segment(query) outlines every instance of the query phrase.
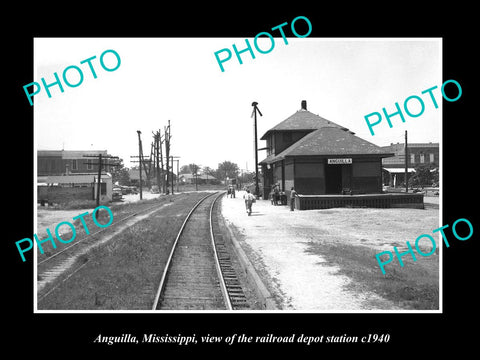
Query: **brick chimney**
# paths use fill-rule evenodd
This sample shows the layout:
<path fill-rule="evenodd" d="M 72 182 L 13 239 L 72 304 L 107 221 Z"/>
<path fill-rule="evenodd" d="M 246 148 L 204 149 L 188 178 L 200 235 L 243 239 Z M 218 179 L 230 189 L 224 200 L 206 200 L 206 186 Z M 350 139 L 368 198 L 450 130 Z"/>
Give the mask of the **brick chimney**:
<path fill-rule="evenodd" d="M 307 102 L 306 100 L 302 100 L 301 103 L 301 110 L 307 110 Z"/>

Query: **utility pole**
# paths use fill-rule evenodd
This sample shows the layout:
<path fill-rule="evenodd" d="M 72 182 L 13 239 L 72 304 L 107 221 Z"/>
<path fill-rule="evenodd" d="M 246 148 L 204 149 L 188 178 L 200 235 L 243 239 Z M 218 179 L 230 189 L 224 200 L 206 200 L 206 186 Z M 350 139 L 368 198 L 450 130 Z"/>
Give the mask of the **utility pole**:
<path fill-rule="evenodd" d="M 139 171 L 140 189 L 140 200 L 144 199 L 143 198 L 142 189 L 142 159 L 143 155 L 142 150 L 141 136 L 141 131 L 139 130 L 137 130 L 139 145 L 139 167 Z"/>
<path fill-rule="evenodd" d="M 151 151 L 148 164 L 148 172 L 150 180 L 156 175 L 154 175 L 152 177 L 152 164 L 153 166 L 154 174 L 155 174 L 156 169 L 154 168 L 156 167 L 155 160 L 155 144 L 153 141 L 151 144 Z"/>
<path fill-rule="evenodd" d="M 174 161 L 174 157 L 172 156 L 170 156 L 171 160 L 171 170 L 172 174 L 171 181 L 171 192 L 173 196 L 174 193 L 174 184 L 173 173 Z"/>
<path fill-rule="evenodd" d="M 262 116 L 263 116 L 257 106 L 258 105 L 257 101 L 252 103 L 253 109 L 252 116 L 250 117 L 254 117 L 254 136 L 255 156 L 255 175 L 256 173 L 255 182 L 255 194 L 258 198 L 259 193 L 258 176 L 258 154 L 257 133 L 257 111 L 261 117 Z"/>
<path fill-rule="evenodd" d="M 173 175 L 174 161 L 178 162 L 177 163 L 177 171 L 176 178 L 177 190 L 175 191 L 179 192 L 179 156 L 176 156 L 170 155 L 170 160 L 166 159 L 167 163 L 169 161 L 171 161 L 171 167 L 170 167 L 172 174 L 172 178 L 171 182 L 172 188 L 172 195 L 174 192 L 174 182 Z"/>
<path fill-rule="evenodd" d="M 166 189 L 164 173 L 163 153 L 163 149 L 162 151 L 164 140 L 162 140 L 161 132 L 159 129 L 158 134 L 159 147 L 158 148 L 159 152 L 159 156 L 161 168 L 161 179 L 162 189 L 162 193 L 166 193 Z"/>
<path fill-rule="evenodd" d="M 161 143 L 161 139 L 160 130 L 155 133 L 154 134 L 154 156 L 156 168 L 156 173 L 157 185 L 160 192 L 162 191 L 161 172 L 162 169 L 162 173 L 163 171 L 163 159 L 162 162 L 162 167 L 161 171 L 160 169 Z"/>
<path fill-rule="evenodd" d="M 176 180 L 177 190 L 177 194 L 179 191 L 179 159 L 175 160 L 177 161 L 177 173 Z"/>
<path fill-rule="evenodd" d="M 198 175 L 198 167 L 195 163 L 193 164 L 194 168 L 192 170 L 192 175 L 194 176 L 195 182 L 195 186 L 197 192 L 198 190 L 198 186 L 197 182 L 198 178 L 197 173 Z"/>
<path fill-rule="evenodd" d="M 407 130 L 405 130 L 405 179 L 406 193 L 408 193 L 408 153 L 407 136 Z"/>
<path fill-rule="evenodd" d="M 167 192 L 169 187 L 169 182 L 170 174 L 169 176 L 170 160 L 170 141 L 171 137 L 170 130 L 170 120 L 168 120 L 168 126 L 164 128 L 165 136 L 165 148 L 166 168 L 166 173 L 167 171 L 166 178 L 166 184 Z"/>
<path fill-rule="evenodd" d="M 94 165 L 98 165 L 97 185 L 96 204 L 97 208 L 99 205 L 101 194 L 101 174 L 102 168 L 104 164 L 102 158 L 102 154 L 100 153 L 97 155 L 83 155 L 83 157 L 89 157 L 98 158 L 98 163 L 88 163 L 86 164 Z M 103 159 L 106 161 L 109 159 L 119 159 L 119 157 L 106 155 Z M 108 164 L 111 166 L 121 166 L 118 164 Z"/>
<path fill-rule="evenodd" d="M 98 160 L 99 158 L 98 171 L 98 175 L 97 182 L 98 180 L 97 186 L 97 190 L 96 205 L 98 208 L 101 192 L 101 179 L 102 161 L 102 154 L 99 154 Z"/>

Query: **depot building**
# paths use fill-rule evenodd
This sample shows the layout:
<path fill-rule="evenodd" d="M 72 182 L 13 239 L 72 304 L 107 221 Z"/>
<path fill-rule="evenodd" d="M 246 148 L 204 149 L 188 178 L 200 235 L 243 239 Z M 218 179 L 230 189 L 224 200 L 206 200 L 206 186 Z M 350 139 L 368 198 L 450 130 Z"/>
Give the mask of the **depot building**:
<path fill-rule="evenodd" d="M 299 110 L 266 132 L 260 139 L 266 141 L 267 157 L 259 163 L 262 167 L 263 181 L 263 198 L 267 198 L 273 186 L 278 184 L 288 197 L 292 186 L 300 194 L 307 195 L 352 194 L 382 194 L 382 158 L 394 156 L 394 154 L 359 137 L 347 128 L 319 116 L 307 110 L 307 103 L 304 99 Z"/>

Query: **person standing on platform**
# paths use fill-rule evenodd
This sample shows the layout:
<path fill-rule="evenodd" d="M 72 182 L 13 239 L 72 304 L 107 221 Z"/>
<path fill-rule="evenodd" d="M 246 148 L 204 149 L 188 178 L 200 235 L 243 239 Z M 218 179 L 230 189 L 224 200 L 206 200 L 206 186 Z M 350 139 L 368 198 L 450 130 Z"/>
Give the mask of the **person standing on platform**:
<path fill-rule="evenodd" d="M 280 189 L 279 184 L 276 184 L 274 187 L 274 205 L 278 205 L 278 203 L 280 199 Z"/>
<path fill-rule="evenodd" d="M 252 210 L 252 204 L 255 198 L 253 194 L 251 194 L 249 189 L 247 189 L 246 192 L 243 197 L 245 200 L 245 204 L 247 213 L 250 217 Z"/>
<path fill-rule="evenodd" d="M 290 197 L 290 211 L 294 211 L 295 207 L 295 197 L 297 196 L 297 192 L 294 189 L 294 187 L 291 188 Z"/>

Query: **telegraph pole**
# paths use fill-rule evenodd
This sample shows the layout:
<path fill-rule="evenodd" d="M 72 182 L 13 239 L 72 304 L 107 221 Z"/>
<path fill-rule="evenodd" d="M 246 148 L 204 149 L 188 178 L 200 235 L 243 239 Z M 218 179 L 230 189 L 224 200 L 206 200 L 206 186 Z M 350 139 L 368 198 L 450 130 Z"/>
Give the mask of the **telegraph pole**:
<path fill-rule="evenodd" d="M 257 106 L 258 105 L 257 101 L 252 103 L 253 109 L 252 116 L 250 117 L 254 117 L 254 136 L 255 156 L 255 175 L 256 173 L 255 182 L 255 194 L 258 198 L 259 193 L 258 176 L 258 154 L 257 133 L 257 111 L 261 117 L 262 116 L 263 116 Z"/>
<path fill-rule="evenodd" d="M 177 190 L 177 194 L 179 191 L 179 159 L 175 160 L 177 161 L 177 173 L 176 180 Z"/>
<path fill-rule="evenodd" d="M 99 201 L 101 193 L 101 179 L 102 161 L 102 154 L 99 154 L 99 158 L 98 156 L 99 162 L 98 169 L 97 190 L 96 205 L 98 208 L 99 204 Z"/>
<path fill-rule="evenodd" d="M 171 170 L 172 174 L 171 181 L 171 192 L 173 196 L 174 193 L 174 184 L 173 173 L 174 161 L 174 157 L 172 156 L 170 156 L 171 160 Z"/>
<path fill-rule="evenodd" d="M 176 176 L 177 190 L 175 191 L 179 192 L 179 183 L 178 185 L 179 179 L 179 156 L 176 156 L 170 155 L 169 159 L 166 158 L 166 162 L 172 161 L 171 162 L 171 164 L 170 168 L 172 173 L 171 180 L 172 190 L 172 194 L 174 194 L 174 182 L 173 175 L 174 161 L 178 162 L 177 163 L 177 172 Z"/>
<path fill-rule="evenodd" d="M 141 136 L 141 131 L 139 130 L 137 130 L 139 145 L 139 170 L 140 188 L 140 200 L 144 199 L 143 198 L 142 191 L 142 155 L 143 157 L 142 150 L 142 146 L 141 139 L 140 134 Z"/>
<path fill-rule="evenodd" d="M 169 181 L 170 175 L 169 176 L 170 162 L 170 141 L 171 137 L 170 130 L 170 120 L 168 120 L 168 126 L 164 128 L 165 136 L 165 148 L 166 168 L 166 187 L 168 192 L 169 185 Z M 173 182 L 172 185 L 173 187 Z"/>
<path fill-rule="evenodd" d="M 97 208 L 99 205 L 101 194 L 101 176 L 102 166 L 104 165 L 102 159 L 102 154 L 100 153 L 97 155 L 83 155 L 83 157 L 91 157 L 98 158 L 98 163 L 91 163 L 91 165 L 98 165 L 97 187 L 96 204 Z M 104 157 L 105 161 L 107 161 L 107 159 L 119 159 L 119 157 L 113 156 L 108 156 L 108 155 Z M 119 164 L 108 164 L 111 166 L 119 166 Z"/>
<path fill-rule="evenodd" d="M 162 151 L 164 140 L 162 140 L 161 132 L 160 130 L 158 131 L 159 137 L 158 142 L 159 140 L 159 149 L 158 147 L 159 152 L 159 156 L 161 168 L 161 179 L 162 189 L 162 193 L 166 193 L 165 179 L 164 174 L 163 152 L 163 149 Z"/>
<path fill-rule="evenodd" d="M 155 133 L 154 134 L 154 144 L 155 142 L 154 151 L 154 156 L 156 168 L 156 173 L 157 185 L 159 189 L 160 193 L 162 190 L 162 185 L 160 173 L 160 169 L 161 143 L 161 139 L 160 130 Z M 163 172 L 163 159 L 162 162 L 162 169 L 161 169 Z"/>
<path fill-rule="evenodd" d="M 405 130 L 405 177 L 406 193 L 408 193 L 408 153 L 407 136 L 407 130 Z"/>

